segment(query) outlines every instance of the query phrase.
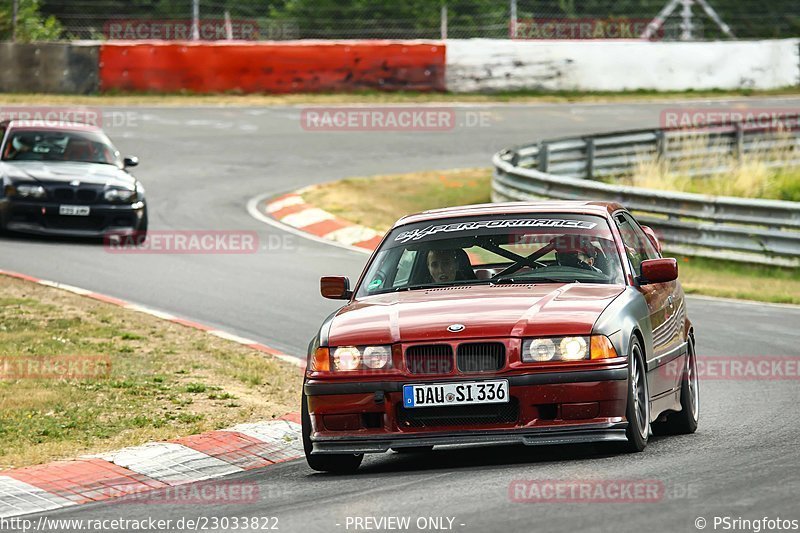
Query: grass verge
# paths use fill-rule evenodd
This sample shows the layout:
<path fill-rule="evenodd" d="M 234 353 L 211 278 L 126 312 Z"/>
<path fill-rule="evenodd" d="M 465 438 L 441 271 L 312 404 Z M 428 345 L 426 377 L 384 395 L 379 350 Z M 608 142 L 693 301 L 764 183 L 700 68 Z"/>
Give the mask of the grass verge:
<path fill-rule="evenodd" d="M 267 106 L 274 105 L 378 104 L 395 103 L 401 104 L 462 102 L 475 103 L 532 103 L 615 102 L 709 98 L 799 96 L 797 87 L 790 88 L 763 91 L 747 90 L 727 91 L 719 90 L 662 92 L 646 90 L 621 92 L 584 92 L 568 91 L 546 92 L 528 90 L 490 93 L 406 92 L 359 91 L 350 93 L 308 93 L 283 95 L 265 94 L 215 94 L 207 95 L 186 93 L 176 94 L 141 93 L 117 93 L 98 95 L 62 95 L 23 93 L 0 93 L 0 104 L 13 105 L 162 105 L 170 106 L 211 105 Z"/>
<path fill-rule="evenodd" d="M 397 219 L 406 214 L 448 206 L 490 202 L 491 169 L 459 169 L 444 171 L 432 171 L 365 178 L 351 178 L 314 187 L 303 194 L 305 201 L 353 222 L 385 232 Z M 751 265 L 711 259 L 678 256 L 666 253 L 679 259 L 680 279 L 687 293 L 779 303 L 800 304 L 800 269 Z"/>
<path fill-rule="evenodd" d="M 52 288 L 0 275 L 0 470 L 117 449 L 154 440 L 159 441 L 226 427 L 237 423 L 267 420 L 296 410 L 301 377 L 298 369 L 254 350 L 187 327 Z M 108 372 L 96 372 L 98 356 Z M 68 368 L 65 357 L 82 366 Z"/>

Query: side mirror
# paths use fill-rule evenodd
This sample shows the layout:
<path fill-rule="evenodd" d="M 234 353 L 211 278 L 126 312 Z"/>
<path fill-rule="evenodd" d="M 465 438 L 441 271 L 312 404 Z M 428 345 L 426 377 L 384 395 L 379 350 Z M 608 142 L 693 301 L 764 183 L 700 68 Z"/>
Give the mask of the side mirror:
<path fill-rule="evenodd" d="M 320 281 L 320 290 L 323 297 L 330 299 L 349 299 L 352 295 L 349 278 L 344 276 L 323 276 Z"/>
<path fill-rule="evenodd" d="M 134 156 L 129 156 L 124 158 L 123 162 L 124 164 L 124 168 L 126 168 L 138 166 L 139 162 L 139 161 L 138 157 Z"/>
<path fill-rule="evenodd" d="M 676 280 L 678 276 L 678 267 L 676 259 L 672 258 L 661 258 L 642 261 L 641 266 L 641 278 L 640 282 L 643 284 L 660 283 L 670 282 Z"/>
<path fill-rule="evenodd" d="M 642 226 L 642 229 L 658 252 L 660 255 L 662 252 L 661 245 L 654 231 L 651 227 L 647 226 Z"/>

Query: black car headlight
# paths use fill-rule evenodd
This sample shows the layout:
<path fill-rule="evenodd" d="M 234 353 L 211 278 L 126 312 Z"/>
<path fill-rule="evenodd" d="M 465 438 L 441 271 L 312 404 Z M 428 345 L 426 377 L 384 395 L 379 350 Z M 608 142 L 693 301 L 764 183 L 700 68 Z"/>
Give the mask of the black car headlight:
<path fill-rule="evenodd" d="M 133 203 L 137 198 L 137 192 L 135 189 L 115 188 L 110 188 L 105 190 L 104 195 L 105 200 L 112 203 Z"/>
<path fill-rule="evenodd" d="M 8 185 L 5 190 L 6 196 L 13 197 L 38 199 L 45 198 L 47 195 L 46 190 L 41 185 L 27 184 L 18 184 L 16 185 Z"/>

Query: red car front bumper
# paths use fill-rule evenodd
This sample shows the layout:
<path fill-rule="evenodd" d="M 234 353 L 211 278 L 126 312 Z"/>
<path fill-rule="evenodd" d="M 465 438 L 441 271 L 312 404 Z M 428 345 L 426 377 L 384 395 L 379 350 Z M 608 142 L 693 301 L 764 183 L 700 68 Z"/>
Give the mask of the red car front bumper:
<path fill-rule="evenodd" d="M 628 384 L 628 365 L 624 363 L 598 369 L 552 372 L 522 373 L 463 378 L 444 377 L 430 378 L 410 377 L 394 378 L 390 381 L 369 381 L 347 382 L 309 379 L 304 386 L 312 426 L 311 439 L 314 453 L 378 453 L 394 448 L 440 445 L 509 444 L 539 445 L 604 441 L 624 441 L 627 422 L 625 418 Z M 447 407 L 407 409 L 402 406 L 402 388 L 404 384 L 508 379 L 510 398 L 508 403 Z"/>

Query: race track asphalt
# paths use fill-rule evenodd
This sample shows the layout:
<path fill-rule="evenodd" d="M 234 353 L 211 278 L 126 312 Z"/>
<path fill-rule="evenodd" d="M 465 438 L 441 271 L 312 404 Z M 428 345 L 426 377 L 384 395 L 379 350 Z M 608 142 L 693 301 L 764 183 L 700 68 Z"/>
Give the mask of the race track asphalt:
<path fill-rule="evenodd" d="M 318 296 L 318 277 L 326 273 L 357 276 L 367 256 L 286 234 L 247 215 L 247 200 L 260 193 L 282 193 L 310 184 L 346 177 L 454 167 L 488 166 L 492 154 L 503 147 L 544 138 L 658 125 L 660 111 L 683 106 L 675 102 L 664 104 L 507 105 L 457 108 L 458 127 L 448 132 L 309 132 L 300 127 L 301 108 L 135 108 L 115 110 L 128 116 L 127 125 L 106 129 L 124 153 L 139 155 L 143 164 L 134 173 L 147 185 L 151 230 L 254 230 L 267 249 L 249 255 L 111 254 L 100 245 L 66 240 L 7 238 L 0 240 L 0 268 L 90 289 L 212 325 L 300 356 L 321 320 L 337 305 Z M 429 455 L 389 455 L 368 458 L 357 475 L 344 477 L 315 474 L 300 460 L 229 478 L 259 484 L 259 503 L 237 506 L 187 506 L 99 503 L 48 513 L 55 518 L 278 516 L 280 531 L 347 531 L 347 516 L 411 516 L 413 532 L 418 517 L 454 517 L 453 531 L 696 531 L 695 518 L 704 517 L 713 531 L 713 516 L 799 519 L 800 414 L 798 380 L 703 380 L 700 430 L 692 436 L 655 438 L 642 455 L 619 455 L 597 445 L 536 448 L 502 447 L 436 451 Z M 697 330 L 699 356 L 763 357 L 799 354 L 800 311 L 791 308 L 689 298 L 687 308 Z M 519 479 L 594 480 L 658 480 L 665 492 L 656 503 L 516 503 L 509 500 L 509 483 Z M 797 99 L 747 104 L 797 108 Z M 483 113 L 484 127 L 466 127 L 477 113 Z"/>

